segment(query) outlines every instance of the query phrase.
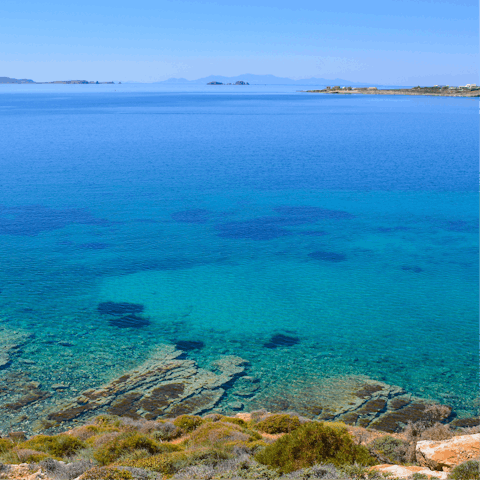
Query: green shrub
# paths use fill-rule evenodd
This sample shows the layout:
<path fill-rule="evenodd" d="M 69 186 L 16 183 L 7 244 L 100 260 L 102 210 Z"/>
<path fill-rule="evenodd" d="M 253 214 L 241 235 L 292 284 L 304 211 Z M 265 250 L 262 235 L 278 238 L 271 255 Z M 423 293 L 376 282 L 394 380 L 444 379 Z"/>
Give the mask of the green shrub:
<path fill-rule="evenodd" d="M 180 470 L 193 465 L 210 465 L 215 466 L 220 462 L 231 457 L 227 452 L 216 449 L 202 449 L 200 450 L 185 452 L 176 452 L 168 454 L 161 454 L 129 463 L 129 466 L 150 470 L 161 473 L 165 475 L 172 475 Z"/>
<path fill-rule="evenodd" d="M 216 447 L 229 442 L 244 442 L 257 439 L 246 433 L 244 433 L 240 427 L 230 423 L 217 422 L 213 423 L 206 423 L 193 432 L 188 440 L 188 445 L 195 448 L 200 446 L 209 447 Z"/>
<path fill-rule="evenodd" d="M 123 456 L 130 454 L 137 450 L 144 450 L 152 455 L 167 451 L 178 450 L 182 447 L 169 444 L 160 444 L 147 436 L 134 432 L 130 432 L 119 435 L 107 442 L 94 453 L 94 458 L 102 465 L 107 465 L 117 460 Z"/>
<path fill-rule="evenodd" d="M 4 453 L 10 450 L 14 447 L 14 443 L 10 440 L 5 438 L 0 438 L 0 454 Z"/>
<path fill-rule="evenodd" d="M 409 477 L 409 480 L 429 480 L 429 476 L 426 475 L 426 474 L 415 472 L 417 473 L 413 473 L 413 475 Z"/>
<path fill-rule="evenodd" d="M 357 463 L 361 465 L 374 465 L 375 461 L 365 447 L 354 444 L 353 440 L 345 427 L 331 427 L 324 423 L 312 422 L 301 426 L 292 432 L 283 436 L 254 456 L 259 463 L 275 468 L 281 473 L 287 473 L 319 463 L 331 463 L 338 466 Z"/>
<path fill-rule="evenodd" d="M 201 417 L 188 415 L 182 415 L 173 420 L 173 424 L 184 431 L 185 433 L 189 433 L 195 430 L 204 423 Z"/>
<path fill-rule="evenodd" d="M 94 418 L 94 422 L 96 425 L 103 426 L 120 426 L 121 422 L 118 416 L 115 415 L 103 414 Z"/>
<path fill-rule="evenodd" d="M 86 447 L 85 443 L 78 439 L 72 436 L 64 434 L 54 436 L 42 435 L 35 436 L 19 445 L 19 448 L 23 448 L 36 450 L 58 457 L 66 457 L 74 455 L 77 451 Z"/>
<path fill-rule="evenodd" d="M 132 475 L 128 470 L 124 470 L 119 468 L 105 467 L 95 467 L 88 471 L 82 476 L 82 480 L 129 480 L 134 479 Z"/>
<path fill-rule="evenodd" d="M 385 435 L 372 441 L 368 446 L 369 450 L 374 454 L 378 454 L 379 458 L 384 457 L 394 464 L 407 462 L 406 455 L 409 445 L 409 443 L 393 437 L 389 435 Z"/>
<path fill-rule="evenodd" d="M 476 460 L 470 460 L 459 465 L 453 468 L 448 477 L 448 479 L 455 480 L 480 480 L 480 462 Z"/>
<path fill-rule="evenodd" d="M 233 417 L 224 417 L 220 419 L 222 420 L 221 421 L 229 423 L 235 424 L 242 427 L 247 427 L 247 423 L 243 420 L 239 418 Z"/>
<path fill-rule="evenodd" d="M 276 414 L 270 416 L 256 424 L 255 428 L 263 432 L 270 434 L 289 433 L 301 426 L 299 419 L 286 414 Z"/>

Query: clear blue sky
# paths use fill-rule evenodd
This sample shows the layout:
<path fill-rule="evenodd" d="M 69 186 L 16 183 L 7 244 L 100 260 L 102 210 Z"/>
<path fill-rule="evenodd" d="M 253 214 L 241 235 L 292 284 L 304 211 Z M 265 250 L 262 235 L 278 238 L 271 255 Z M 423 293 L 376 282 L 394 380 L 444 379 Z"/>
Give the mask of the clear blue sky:
<path fill-rule="evenodd" d="M 0 1 L 0 75 L 42 81 L 65 79 L 157 81 L 173 77 L 194 79 L 212 74 L 230 76 L 246 73 L 271 74 L 298 79 L 307 77 L 342 78 L 354 81 L 394 85 L 479 83 L 478 69 L 479 53 L 479 13 L 478 0 L 410 0 L 398 1 L 332 0 L 328 1 L 268 0 L 205 1 L 125 0 L 33 0 L 10 1 Z"/>

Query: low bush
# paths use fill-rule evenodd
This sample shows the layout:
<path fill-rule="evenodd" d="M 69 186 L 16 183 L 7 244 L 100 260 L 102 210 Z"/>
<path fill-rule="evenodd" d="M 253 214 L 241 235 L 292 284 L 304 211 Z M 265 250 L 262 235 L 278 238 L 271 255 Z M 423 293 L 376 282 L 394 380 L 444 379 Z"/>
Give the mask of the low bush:
<path fill-rule="evenodd" d="M 459 465 L 453 468 L 448 477 L 448 479 L 453 480 L 480 480 L 480 461 L 474 460 L 470 460 Z"/>
<path fill-rule="evenodd" d="M 221 421 L 229 423 L 235 424 L 242 427 L 247 427 L 247 423 L 243 420 L 239 418 L 233 417 L 224 417 L 220 419 L 222 420 Z"/>
<path fill-rule="evenodd" d="M 183 469 L 193 465 L 216 465 L 220 462 L 230 458 L 230 455 L 224 451 L 216 449 L 202 449 L 200 450 L 185 452 L 176 452 L 168 454 L 162 454 L 153 456 L 133 462 L 129 462 L 129 466 L 145 469 L 161 473 L 165 475 L 171 475 Z"/>
<path fill-rule="evenodd" d="M 120 468 L 104 467 L 94 467 L 88 471 L 82 476 L 82 480 L 132 480 L 133 478 L 132 474 L 128 471 Z"/>
<path fill-rule="evenodd" d="M 11 440 L 4 438 L 0 438 L 0 454 L 4 453 L 12 449 L 15 445 Z"/>
<path fill-rule="evenodd" d="M 317 463 L 330 463 L 336 466 L 358 463 L 360 465 L 372 465 L 376 463 L 365 447 L 355 444 L 347 429 L 343 427 L 331 427 L 324 423 L 312 422 L 303 425 L 292 432 L 283 436 L 256 454 L 255 458 L 258 462 L 276 469 L 282 473 L 289 473 L 302 468 L 310 467 Z"/>
<path fill-rule="evenodd" d="M 182 430 L 174 425 L 173 423 L 167 422 L 157 423 L 156 430 L 151 433 L 152 437 L 157 440 L 164 441 L 169 441 L 179 437 L 182 433 Z"/>
<path fill-rule="evenodd" d="M 178 417 L 173 421 L 174 425 L 179 428 L 186 433 L 192 432 L 204 423 L 201 417 L 189 415 L 182 415 Z"/>
<path fill-rule="evenodd" d="M 62 458 L 72 456 L 78 451 L 86 447 L 85 443 L 78 439 L 72 436 L 63 434 L 53 436 L 43 435 L 38 435 L 33 437 L 19 445 L 19 448 L 23 448 L 35 450 L 49 454 L 53 456 Z"/>
<path fill-rule="evenodd" d="M 409 447 L 409 443 L 403 440 L 395 438 L 389 435 L 385 435 L 370 442 L 367 447 L 372 455 L 376 457 L 380 462 L 396 464 L 407 462 L 407 454 Z"/>
<path fill-rule="evenodd" d="M 255 425 L 255 428 L 263 432 L 270 434 L 289 433 L 301 426 L 300 420 L 296 417 L 293 417 L 287 414 L 276 414 L 268 417 L 266 419 L 262 420 Z"/>
<path fill-rule="evenodd" d="M 439 423 L 437 423 L 432 426 L 426 429 L 420 434 L 420 440 L 432 440 L 437 441 L 450 439 L 455 435 L 448 425 L 446 425 Z"/>
<path fill-rule="evenodd" d="M 57 480 L 70 480 L 75 479 L 94 466 L 92 462 L 87 460 L 82 460 L 69 463 L 60 462 L 50 458 L 40 461 L 39 465 L 44 473 L 46 473 L 47 477 Z"/>
<path fill-rule="evenodd" d="M 188 445 L 193 448 L 204 446 L 209 446 L 216 447 L 229 442 L 245 442 L 252 441 L 257 439 L 246 433 L 244 433 L 240 427 L 234 424 L 221 422 L 217 422 L 213 423 L 206 423 L 193 432 L 188 440 Z"/>
<path fill-rule="evenodd" d="M 94 455 L 95 460 L 102 465 L 107 465 L 117 460 L 123 456 L 130 454 L 137 450 L 142 450 L 147 451 L 151 455 L 160 453 L 164 451 L 178 450 L 180 447 L 168 444 L 159 444 L 154 440 L 144 435 L 134 432 L 121 434 L 110 441 L 106 443 L 95 452 Z"/>

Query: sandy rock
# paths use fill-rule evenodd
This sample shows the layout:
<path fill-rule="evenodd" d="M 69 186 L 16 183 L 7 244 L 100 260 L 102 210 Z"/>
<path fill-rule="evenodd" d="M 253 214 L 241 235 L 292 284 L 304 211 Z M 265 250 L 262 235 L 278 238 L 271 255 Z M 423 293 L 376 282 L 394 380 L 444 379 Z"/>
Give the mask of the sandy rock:
<path fill-rule="evenodd" d="M 416 448 L 416 455 L 418 463 L 434 470 L 441 470 L 445 468 L 451 468 L 468 460 L 476 459 L 480 457 L 480 434 L 473 434 L 454 437 L 448 440 L 440 441 L 418 441 Z"/>
<path fill-rule="evenodd" d="M 39 468 L 35 471 L 30 468 L 29 464 L 23 463 L 24 464 L 12 465 L 3 465 L 3 468 L 0 468 L 0 479 L 11 480 L 38 480 L 42 479 L 46 480 L 48 478 Z"/>
<path fill-rule="evenodd" d="M 429 469 L 424 467 L 412 466 L 408 466 L 394 465 L 384 464 L 372 467 L 372 471 L 373 470 L 383 473 L 388 473 L 393 477 L 404 478 L 408 478 L 417 473 L 426 475 L 432 479 L 438 479 L 447 480 L 447 472 L 443 472 L 433 471 Z"/>

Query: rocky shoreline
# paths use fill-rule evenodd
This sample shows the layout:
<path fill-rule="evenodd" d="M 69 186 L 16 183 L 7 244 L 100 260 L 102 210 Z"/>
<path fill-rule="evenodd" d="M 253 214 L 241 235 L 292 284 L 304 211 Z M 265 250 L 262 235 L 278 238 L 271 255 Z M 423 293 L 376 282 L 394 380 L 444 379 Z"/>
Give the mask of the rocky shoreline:
<path fill-rule="evenodd" d="M 128 371 L 121 371 L 109 381 L 101 386 L 79 390 L 65 383 L 55 383 L 47 387 L 20 369 L 12 370 L 10 364 L 21 352 L 22 347 L 30 336 L 24 332 L 3 329 L 0 346 L 1 373 L 0 398 L 0 431 L 20 430 L 28 433 L 56 433 L 83 423 L 100 414 L 112 414 L 140 419 L 153 420 L 184 414 L 202 415 L 210 413 L 231 414 L 264 406 L 270 411 L 296 411 L 307 418 L 320 421 L 340 421 L 352 426 L 371 428 L 389 433 L 399 432 L 409 423 L 419 421 L 435 406 L 435 421 L 450 422 L 453 427 L 469 427 L 477 425 L 477 419 L 458 418 L 449 406 L 442 406 L 427 399 L 415 397 L 400 387 L 357 375 L 332 376 L 300 388 L 297 393 L 284 391 L 280 388 L 269 388 L 261 383 L 261 378 L 251 376 L 249 362 L 235 355 L 220 355 L 208 365 L 201 367 L 184 351 L 173 345 L 161 345 L 140 365 Z"/>
<path fill-rule="evenodd" d="M 307 90 L 306 93 L 317 93 L 338 94 L 349 95 L 353 94 L 372 95 L 397 95 L 420 96 L 462 97 L 480 97 L 480 89 L 476 88 L 471 90 L 467 89 L 458 89 L 428 88 L 398 89 L 357 88 L 337 88 L 332 88 L 317 90 Z"/>

